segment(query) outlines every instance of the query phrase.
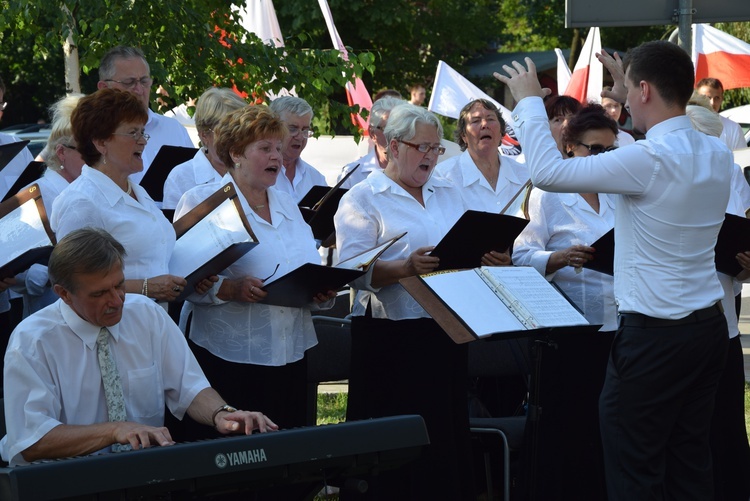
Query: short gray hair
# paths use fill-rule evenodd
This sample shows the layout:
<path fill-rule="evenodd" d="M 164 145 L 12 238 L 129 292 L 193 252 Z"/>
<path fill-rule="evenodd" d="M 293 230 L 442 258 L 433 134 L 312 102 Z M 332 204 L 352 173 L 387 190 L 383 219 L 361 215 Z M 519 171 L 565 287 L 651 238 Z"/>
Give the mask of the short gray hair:
<path fill-rule="evenodd" d="M 194 117 L 196 127 L 199 132 L 205 132 L 215 127 L 224 116 L 233 111 L 247 106 L 247 102 L 231 89 L 225 88 L 212 87 L 204 92 L 199 98 L 196 105 Z"/>
<path fill-rule="evenodd" d="M 405 100 L 393 97 L 384 97 L 374 102 L 370 111 L 369 120 L 370 125 L 374 127 L 380 125 L 385 120 L 385 116 L 391 112 L 397 106 L 407 103 Z"/>
<path fill-rule="evenodd" d="M 389 144 L 392 140 L 411 139 L 416 135 L 416 125 L 419 123 L 430 125 L 436 127 L 439 139 L 443 137 L 443 130 L 442 125 L 438 118 L 432 113 L 424 108 L 408 103 L 404 103 L 394 108 L 389 117 L 388 123 L 384 132 L 386 139 Z"/>
<path fill-rule="evenodd" d="M 98 228 L 86 227 L 71 232 L 61 239 L 54 248 L 49 258 L 48 269 L 50 280 L 53 285 L 59 285 L 69 292 L 74 292 L 78 289 L 77 275 L 109 271 L 117 264 L 123 265 L 126 253 L 124 247 L 113 237 L 108 232 Z"/>
<path fill-rule="evenodd" d="M 47 167 L 55 171 L 59 171 L 61 167 L 60 161 L 55 152 L 58 145 L 61 144 L 67 145 L 74 141 L 70 119 L 72 113 L 79 101 L 85 95 L 81 94 L 70 94 L 54 103 L 49 109 L 52 120 L 51 131 L 43 154 Z"/>
<path fill-rule="evenodd" d="M 142 59 L 150 73 L 150 67 L 143 52 L 139 48 L 126 46 L 116 46 L 108 51 L 101 59 L 99 67 L 99 80 L 104 81 L 112 79 L 116 72 L 115 66 L 115 62 L 120 59 L 127 59 L 138 58 Z"/>
<path fill-rule="evenodd" d="M 302 98 L 291 96 L 282 96 L 272 101 L 269 106 L 274 112 L 280 116 L 284 111 L 296 116 L 304 116 L 310 114 L 312 119 L 314 115 L 312 107 Z"/>

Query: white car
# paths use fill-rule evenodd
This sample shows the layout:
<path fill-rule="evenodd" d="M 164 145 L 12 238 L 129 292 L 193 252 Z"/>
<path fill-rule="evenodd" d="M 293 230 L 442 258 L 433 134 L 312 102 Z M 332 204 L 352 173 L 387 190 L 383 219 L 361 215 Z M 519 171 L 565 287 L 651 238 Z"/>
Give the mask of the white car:
<path fill-rule="evenodd" d="M 720 112 L 721 115 L 736 122 L 741 126 L 745 136 L 746 143 L 750 146 L 750 105 L 743 105 Z M 749 163 L 744 165 L 750 165 Z"/>

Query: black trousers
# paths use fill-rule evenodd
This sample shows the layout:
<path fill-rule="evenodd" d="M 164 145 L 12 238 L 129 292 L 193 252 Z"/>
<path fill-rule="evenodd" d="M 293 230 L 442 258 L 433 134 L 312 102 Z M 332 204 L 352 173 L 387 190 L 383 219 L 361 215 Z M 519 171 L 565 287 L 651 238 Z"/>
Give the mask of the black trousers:
<path fill-rule="evenodd" d="M 719 313 L 709 318 L 682 325 L 646 327 L 630 326 L 621 321 L 612 348 L 600 404 L 601 427 L 608 495 L 609 501 L 668 500 L 688 500 L 703 501 L 713 499 L 712 463 L 709 442 L 710 427 L 716 389 L 723 370 L 727 351 L 728 335 L 725 317 Z"/>

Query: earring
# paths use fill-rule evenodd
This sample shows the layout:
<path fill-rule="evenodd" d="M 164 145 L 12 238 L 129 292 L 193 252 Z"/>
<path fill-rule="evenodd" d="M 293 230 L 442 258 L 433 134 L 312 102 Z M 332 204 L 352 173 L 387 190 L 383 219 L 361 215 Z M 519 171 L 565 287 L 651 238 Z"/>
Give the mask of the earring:
<path fill-rule="evenodd" d="M 234 165 L 235 170 L 236 169 L 239 169 L 240 165 L 239 161 L 238 163 L 237 161 Z"/>
<path fill-rule="evenodd" d="M 106 155 L 102 155 L 103 163 L 103 165 L 107 165 L 106 159 Z"/>

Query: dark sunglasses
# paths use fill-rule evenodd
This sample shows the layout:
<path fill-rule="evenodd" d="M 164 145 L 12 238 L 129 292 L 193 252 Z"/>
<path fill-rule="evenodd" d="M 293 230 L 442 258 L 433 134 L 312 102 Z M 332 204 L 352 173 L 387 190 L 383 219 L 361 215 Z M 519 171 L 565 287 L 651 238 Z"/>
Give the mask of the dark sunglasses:
<path fill-rule="evenodd" d="M 582 143 L 583 142 L 578 142 L 578 144 L 587 148 L 592 155 L 596 155 L 605 152 L 613 151 L 617 149 L 617 146 L 612 146 L 606 147 L 602 145 L 598 144 L 594 144 L 590 145 Z"/>

